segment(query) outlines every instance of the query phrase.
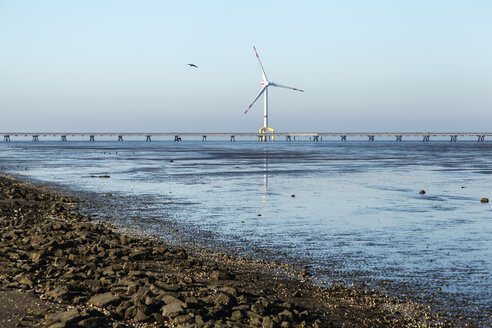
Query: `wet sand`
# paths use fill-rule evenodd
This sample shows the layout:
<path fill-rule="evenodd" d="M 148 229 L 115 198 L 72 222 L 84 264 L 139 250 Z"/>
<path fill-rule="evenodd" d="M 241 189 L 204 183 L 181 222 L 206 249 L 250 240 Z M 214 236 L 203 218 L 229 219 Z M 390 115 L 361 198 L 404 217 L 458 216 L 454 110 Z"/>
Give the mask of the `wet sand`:
<path fill-rule="evenodd" d="M 361 286 L 348 287 L 340 285 L 321 287 L 312 282 L 308 270 L 296 272 L 281 263 L 271 263 L 180 246 L 165 240 L 122 233 L 120 228 L 95 220 L 77 211 L 80 200 L 46 188 L 0 175 L 0 314 L 2 327 L 175 327 L 448 327 L 466 325 L 458 318 L 449 320 L 429 307 L 401 298 L 390 297 Z M 11 306 L 22 303 L 27 306 L 17 306 L 15 312 Z"/>

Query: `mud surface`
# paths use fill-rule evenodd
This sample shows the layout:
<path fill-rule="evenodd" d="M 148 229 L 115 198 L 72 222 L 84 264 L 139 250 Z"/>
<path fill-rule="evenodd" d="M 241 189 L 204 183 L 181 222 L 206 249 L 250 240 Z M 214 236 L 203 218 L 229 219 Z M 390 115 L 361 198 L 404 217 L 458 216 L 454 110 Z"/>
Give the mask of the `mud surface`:
<path fill-rule="evenodd" d="M 93 220 L 77 211 L 80 200 L 41 187 L 0 175 L 0 319 L 14 327 L 44 326 L 51 327 L 250 327 L 460 327 L 466 325 L 466 318 L 444 319 L 436 310 L 411 301 L 386 296 L 377 291 L 358 286 L 350 287 L 335 285 L 324 288 L 312 283 L 308 269 L 298 272 L 283 264 L 242 258 L 210 251 L 180 247 L 174 242 L 132 235 L 105 223 Z M 13 309 L 9 304 L 17 304 Z"/>

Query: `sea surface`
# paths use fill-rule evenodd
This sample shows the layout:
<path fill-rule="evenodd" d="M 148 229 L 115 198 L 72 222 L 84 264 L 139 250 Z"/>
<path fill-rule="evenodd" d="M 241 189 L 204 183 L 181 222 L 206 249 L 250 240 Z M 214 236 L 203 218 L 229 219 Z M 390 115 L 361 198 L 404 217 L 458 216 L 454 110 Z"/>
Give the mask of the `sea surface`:
<path fill-rule="evenodd" d="M 240 253 L 261 258 L 267 254 L 274 259 L 306 266 L 320 282 L 364 283 L 390 294 L 404 294 L 443 309 L 490 323 L 492 312 L 492 203 L 480 203 L 482 197 L 492 198 L 492 142 L 478 143 L 474 140 L 461 140 L 456 143 L 436 139 L 424 144 L 419 140 L 405 140 L 399 144 L 391 140 L 350 140 L 344 143 L 337 140 L 261 143 L 246 140 L 233 142 L 221 140 L 175 142 L 168 140 L 126 140 L 120 143 L 113 140 L 70 140 L 64 143 L 49 137 L 37 142 L 22 139 L 0 144 L 0 171 L 36 181 L 54 183 L 66 189 L 106 195 L 108 211 L 100 217 L 117 216 L 121 225 L 136 225 L 139 229 L 168 238 L 170 223 L 179 228 L 172 230 L 203 246 L 228 247 Z"/>

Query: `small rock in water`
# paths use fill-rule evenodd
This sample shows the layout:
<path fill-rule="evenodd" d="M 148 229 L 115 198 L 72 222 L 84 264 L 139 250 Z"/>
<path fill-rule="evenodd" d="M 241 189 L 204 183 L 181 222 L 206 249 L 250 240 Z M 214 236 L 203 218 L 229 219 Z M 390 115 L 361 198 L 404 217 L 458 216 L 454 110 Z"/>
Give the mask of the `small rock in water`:
<path fill-rule="evenodd" d="M 425 194 L 426 193 L 425 190 L 421 189 L 419 192 L 419 194 Z"/>
<path fill-rule="evenodd" d="M 170 160 L 171 164 L 173 161 L 174 160 Z"/>
<path fill-rule="evenodd" d="M 262 216 L 262 214 L 257 214 L 258 217 Z"/>
<path fill-rule="evenodd" d="M 291 197 L 294 197 L 292 198 L 296 197 L 295 194 L 292 194 Z"/>
<path fill-rule="evenodd" d="M 481 203 L 488 203 L 489 201 L 489 199 L 484 197 L 485 198 L 482 198 L 480 199 Z"/>

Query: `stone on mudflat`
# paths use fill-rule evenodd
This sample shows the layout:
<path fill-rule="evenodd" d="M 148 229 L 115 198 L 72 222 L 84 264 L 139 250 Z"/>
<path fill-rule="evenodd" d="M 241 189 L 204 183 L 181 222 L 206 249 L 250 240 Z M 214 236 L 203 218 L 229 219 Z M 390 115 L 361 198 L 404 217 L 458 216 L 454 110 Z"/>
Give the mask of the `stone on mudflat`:
<path fill-rule="evenodd" d="M 230 318 L 232 319 L 230 320 L 237 321 L 241 320 L 243 316 L 241 311 L 239 310 L 235 310 L 237 311 L 233 311 Z"/>
<path fill-rule="evenodd" d="M 129 301 L 122 301 L 116 308 L 115 312 L 119 317 L 124 318 L 125 318 L 125 314 L 128 308 L 130 308 L 133 304 L 133 302 Z"/>
<path fill-rule="evenodd" d="M 223 287 L 218 290 L 225 293 L 226 293 L 235 297 L 237 297 L 237 289 L 233 287 Z"/>
<path fill-rule="evenodd" d="M 69 310 L 46 315 L 45 322 L 46 326 L 50 327 L 56 324 L 64 324 L 60 327 L 66 327 L 72 324 L 82 320 L 88 317 L 88 314 L 81 314 L 78 309 L 71 309 Z"/>
<path fill-rule="evenodd" d="M 115 304 L 121 301 L 121 297 L 113 294 L 110 292 L 106 292 L 108 293 L 99 294 L 91 297 L 88 301 L 89 304 L 99 307 L 106 307 L 106 306 L 111 304 Z"/>
<path fill-rule="evenodd" d="M 186 303 L 171 295 L 167 294 L 161 297 L 162 301 L 168 305 L 171 304 L 179 304 L 182 308 L 186 308 L 187 307 Z"/>
<path fill-rule="evenodd" d="M 274 326 L 274 322 L 269 316 L 265 316 L 262 320 L 262 328 L 273 328 Z"/>
<path fill-rule="evenodd" d="M 233 306 L 236 302 L 235 298 L 232 296 L 225 293 L 220 293 L 215 300 L 215 304 L 218 305 L 223 305 L 224 307 L 228 307 Z"/>
<path fill-rule="evenodd" d="M 489 199 L 484 197 L 485 198 L 482 198 L 480 199 L 481 203 L 488 203 L 489 201 Z"/>
<path fill-rule="evenodd" d="M 184 313 L 184 309 L 183 306 L 178 303 L 173 303 L 166 305 L 161 308 L 162 314 L 165 317 L 169 318 L 173 318 L 179 315 Z"/>
<path fill-rule="evenodd" d="M 279 318 L 285 321 L 285 320 L 292 321 L 293 317 L 293 313 L 286 309 L 284 310 L 278 314 Z"/>
<path fill-rule="evenodd" d="M 185 300 L 185 303 L 187 307 L 197 307 L 199 305 L 199 301 L 196 297 L 192 296 L 191 297 L 187 297 Z"/>
<path fill-rule="evenodd" d="M 259 302 L 258 302 L 251 305 L 251 311 L 256 314 L 259 315 L 264 315 L 266 311 L 265 307 Z"/>
<path fill-rule="evenodd" d="M 145 305 L 150 306 L 148 307 L 153 307 L 162 306 L 162 301 L 154 297 L 150 296 L 146 296 L 144 301 Z"/>
<path fill-rule="evenodd" d="M 194 315 L 192 314 L 182 314 L 184 315 L 180 315 L 176 316 L 173 320 L 173 324 L 174 323 L 180 326 L 194 322 Z"/>
<path fill-rule="evenodd" d="M 99 328 L 104 326 L 105 322 L 105 318 L 103 317 L 92 317 L 85 319 L 77 323 L 78 327 L 85 328 Z"/>
<path fill-rule="evenodd" d="M 124 316 L 124 318 L 128 320 L 132 319 L 136 316 L 137 312 L 137 307 L 133 305 L 126 309 Z"/>
<path fill-rule="evenodd" d="M 139 322 L 146 322 L 150 320 L 150 316 L 147 315 L 143 309 L 138 308 L 137 312 L 133 319 L 134 321 Z"/>
<path fill-rule="evenodd" d="M 45 295 L 48 299 L 60 302 L 67 302 L 71 300 L 72 299 L 72 295 L 69 290 L 66 286 L 60 286 L 62 287 L 57 287 L 53 289 L 46 292 Z"/>

